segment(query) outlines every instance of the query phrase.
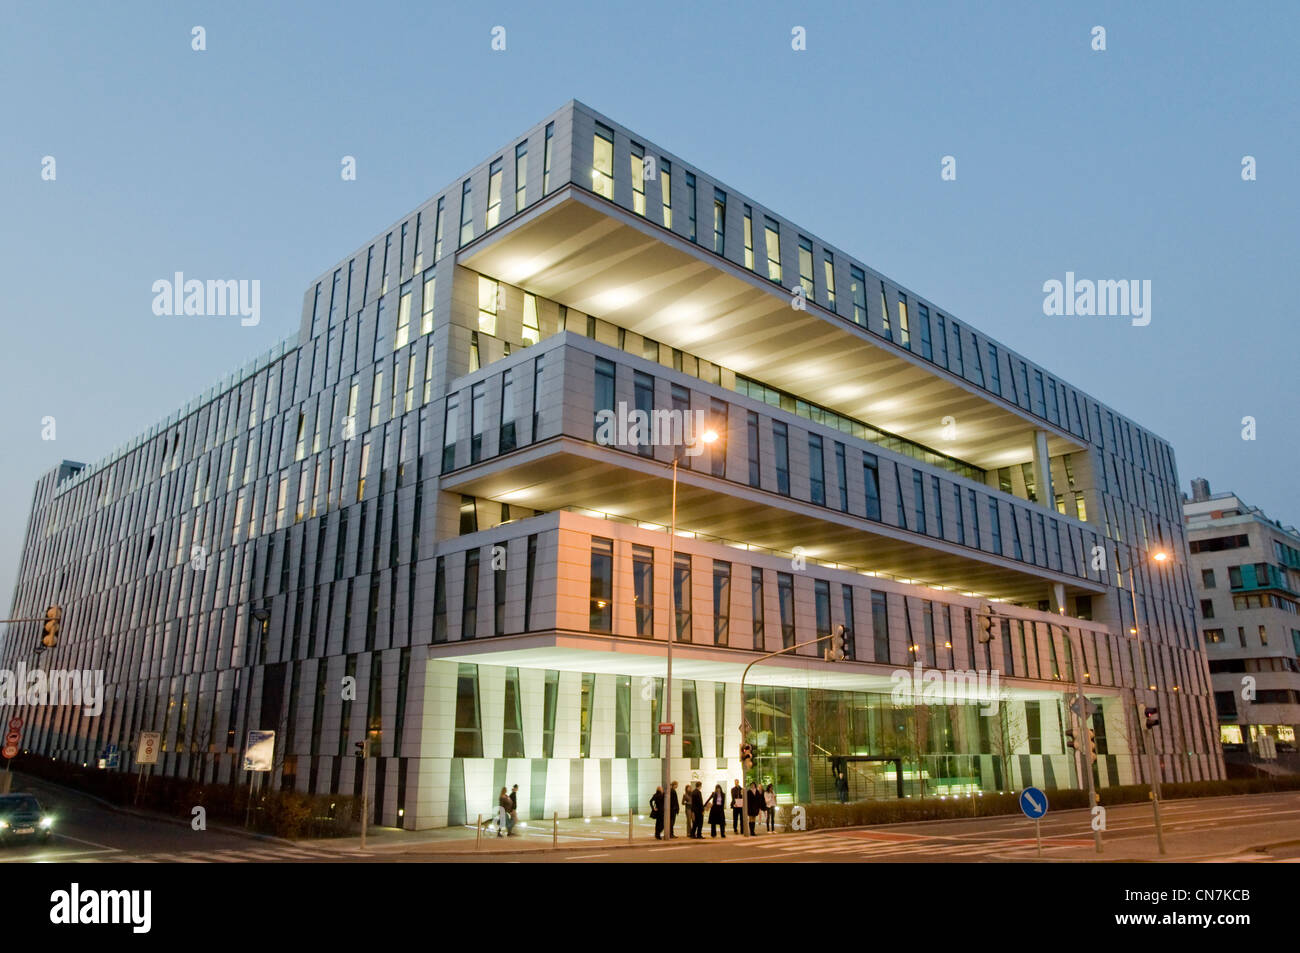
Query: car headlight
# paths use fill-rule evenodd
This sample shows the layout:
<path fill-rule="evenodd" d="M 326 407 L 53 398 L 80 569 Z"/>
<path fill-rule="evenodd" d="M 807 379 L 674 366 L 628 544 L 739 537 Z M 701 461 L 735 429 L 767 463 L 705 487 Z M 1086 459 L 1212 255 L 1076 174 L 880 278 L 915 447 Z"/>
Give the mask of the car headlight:
<path fill-rule="evenodd" d="M 4 820 L 0 820 L 0 830 L 3 830 L 9 828 L 9 823 Z"/>
<path fill-rule="evenodd" d="M 43 829 L 51 829 L 54 820 L 50 817 L 42 817 L 38 825 Z"/>

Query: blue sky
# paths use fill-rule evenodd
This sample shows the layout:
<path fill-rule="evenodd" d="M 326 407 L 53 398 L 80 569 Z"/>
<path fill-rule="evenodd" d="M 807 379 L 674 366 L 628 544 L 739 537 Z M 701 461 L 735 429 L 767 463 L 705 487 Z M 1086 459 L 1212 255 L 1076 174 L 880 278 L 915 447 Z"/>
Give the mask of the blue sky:
<path fill-rule="evenodd" d="M 110 5 L 0 2 L 0 274 L 5 290 L 0 321 L 0 590 L 9 602 L 34 479 L 63 458 L 93 462 L 295 329 L 308 280 L 571 97 L 581 100 L 855 255 L 1171 440 L 1183 484 L 1201 474 L 1288 522 L 1300 521 L 1293 483 L 1297 469 L 1295 266 L 1300 210 L 1297 56 L 1300 16 L 1295 4 L 1081 4 L 557 3 L 118 3 Z M 192 276 L 260 278 L 262 322 L 154 316 L 151 283 L 178 270 Z M 1118 318 L 1044 316 L 1042 284 L 1071 270 L 1081 277 L 1150 279 L 1153 321 L 1143 328 Z M 357 181 L 340 180 L 341 156 L 357 157 Z M 940 181 L 941 156 L 957 158 L 957 181 Z M 1241 181 L 1242 156 L 1256 157 L 1258 181 Z M 1106 27 L 1106 52 L 1090 49 L 1092 26 Z M 191 50 L 192 26 L 205 27 L 207 51 Z M 1240 439 L 1245 415 L 1257 418 L 1257 440 Z M 495 25 L 506 27 L 507 50 L 490 50 Z M 792 27 L 806 28 L 807 50 L 791 50 Z M 42 156 L 55 157 L 57 179 L 41 180 Z M 44 416 L 56 417 L 56 440 L 40 439 Z"/>

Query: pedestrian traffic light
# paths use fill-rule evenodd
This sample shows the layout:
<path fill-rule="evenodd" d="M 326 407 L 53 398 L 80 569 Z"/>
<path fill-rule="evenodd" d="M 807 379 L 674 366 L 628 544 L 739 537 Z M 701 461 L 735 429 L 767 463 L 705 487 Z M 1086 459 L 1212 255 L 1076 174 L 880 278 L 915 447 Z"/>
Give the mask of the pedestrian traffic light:
<path fill-rule="evenodd" d="M 1077 750 L 1078 746 L 1076 743 L 1076 733 L 1075 729 L 1071 728 L 1065 731 L 1067 741 L 1067 745 L 1069 748 Z"/>
<path fill-rule="evenodd" d="M 61 607 L 55 605 L 47 608 L 43 627 L 42 644 L 47 648 L 52 648 L 56 646 L 61 628 Z"/>
<path fill-rule="evenodd" d="M 991 607 L 986 607 L 986 611 L 980 615 L 980 620 L 981 630 L 977 638 L 981 644 L 987 644 L 991 642 L 993 635 L 993 627 L 994 619 Z"/>
<path fill-rule="evenodd" d="M 1145 718 L 1145 727 L 1149 730 L 1160 724 L 1159 711 L 1157 707 L 1151 706 L 1146 706 L 1144 710 Z"/>

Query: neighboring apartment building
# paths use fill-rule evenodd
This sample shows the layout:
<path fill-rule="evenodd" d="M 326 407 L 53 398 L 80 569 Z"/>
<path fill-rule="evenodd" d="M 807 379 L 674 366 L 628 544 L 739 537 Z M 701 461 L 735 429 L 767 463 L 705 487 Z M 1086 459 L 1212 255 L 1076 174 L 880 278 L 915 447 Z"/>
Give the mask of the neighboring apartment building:
<path fill-rule="evenodd" d="M 29 712 L 30 749 L 66 759 L 93 760 L 111 743 L 128 753 L 141 728 L 165 732 L 159 772 L 244 781 L 239 761 L 248 728 L 278 731 L 274 783 L 317 792 L 359 792 L 362 773 L 354 742 L 372 739 L 375 820 L 414 828 L 458 823 L 493 810 L 500 786 L 519 783 L 521 816 L 616 814 L 645 806 L 660 777 L 661 744 L 671 742 L 675 777 L 728 785 L 739 773 L 742 669 L 759 655 L 848 628 L 852 660 L 826 663 L 819 645 L 753 667 L 744 691 L 760 775 L 786 803 L 835 797 L 832 766 L 850 774 L 850 797 L 952 794 L 1079 783 L 1063 733 L 1077 663 L 1094 702 L 1102 786 L 1145 778 L 1140 707 L 1157 704 L 1167 779 L 1222 777 L 1205 660 L 1196 631 L 1173 450 L 1162 440 L 925 299 L 638 135 L 572 101 L 323 273 L 307 290 L 299 329 L 289 340 L 96 465 L 67 464 L 38 480 L 14 603 L 23 612 L 64 605 L 64 638 L 43 664 L 106 668 L 113 697 L 100 719 L 67 710 Z M 702 422 L 721 438 L 680 461 L 674 551 L 668 550 L 675 434 L 654 445 L 600 432 L 600 411 Z M 941 672 L 998 671 L 997 711 L 899 688 L 916 666 Z M 12 627 L 2 662 L 29 657 L 38 625 Z M 981 608 L 997 600 L 993 640 L 979 642 Z M 665 641 L 676 632 L 671 696 L 664 699 Z M 1159 566 L 1146 556 L 1160 549 L 1179 557 Z"/>
<path fill-rule="evenodd" d="M 1274 520 L 1233 493 L 1211 494 L 1207 480 L 1192 480 L 1192 497 L 1183 504 L 1191 556 L 1192 577 L 1197 589 L 1201 632 L 1209 662 L 1223 747 L 1229 761 L 1277 761 L 1295 771 L 1300 765 L 1296 757 L 1296 734 L 1300 711 L 1300 532 Z"/>

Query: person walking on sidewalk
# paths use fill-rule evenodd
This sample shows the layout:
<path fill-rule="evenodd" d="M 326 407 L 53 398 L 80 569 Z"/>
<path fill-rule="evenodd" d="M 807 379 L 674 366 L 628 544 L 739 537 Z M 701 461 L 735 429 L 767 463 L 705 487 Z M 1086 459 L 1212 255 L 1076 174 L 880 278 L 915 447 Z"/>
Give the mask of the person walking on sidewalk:
<path fill-rule="evenodd" d="M 764 810 L 764 800 L 762 792 L 758 788 L 757 782 L 751 781 L 745 797 L 749 827 L 750 836 L 756 836 L 755 826 L 757 817 Z"/>
<path fill-rule="evenodd" d="M 518 786 L 516 783 L 512 788 L 509 794 L 510 805 L 510 809 L 507 821 L 507 836 L 513 836 L 515 826 L 517 822 L 518 790 Z"/>
<path fill-rule="evenodd" d="M 766 814 L 767 828 L 768 832 L 774 832 L 774 824 L 776 812 L 776 800 L 771 782 L 764 789 L 763 795 L 766 809 Z"/>
<path fill-rule="evenodd" d="M 726 796 L 721 785 L 716 783 L 714 792 L 709 796 L 709 820 L 711 831 L 711 837 L 717 837 L 720 827 L 722 836 L 725 840 L 726 815 L 725 814 Z"/>
<path fill-rule="evenodd" d="M 506 787 L 501 787 L 498 803 L 497 828 L 497 837 L 503 836 L 507 828 L 509 815 L 512 809 L 510 799 Z"/>
<path fill-rule="evenodd" d="M 702 840 L 702 831 L 704 820 L 704 812 L 705 806 L 702 791 L 702 782 L 697 781 L 691 792 L 693 817 L 694 819 L 693 838 Z"/>
<path fill-rule="evenodd" d="M 655 794 L 650 798 L 650 815 L 655 821 L 655 839 L 662 839 L 664 827 L 664 794 L 662 785 L 657 786 Z"/>
<path fill-rule="evenodd" d="M 733 833 L 742 834 L 742 830 L 744 802 L 744 790 L 741 786 L 739 779 L 736 779 L 731 790 L 731 799 L 733 826 Z"/>

